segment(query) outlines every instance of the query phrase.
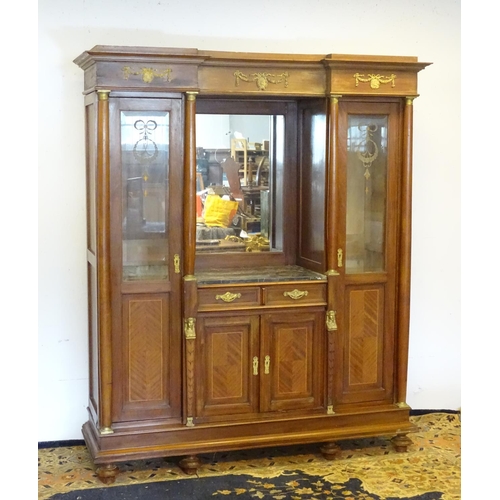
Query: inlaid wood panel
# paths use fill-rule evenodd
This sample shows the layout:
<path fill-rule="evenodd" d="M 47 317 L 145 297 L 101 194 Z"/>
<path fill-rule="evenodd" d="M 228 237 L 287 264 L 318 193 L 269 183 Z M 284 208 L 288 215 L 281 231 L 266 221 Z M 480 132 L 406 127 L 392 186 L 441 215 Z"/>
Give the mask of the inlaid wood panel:
<path fill-rule="evenodd" d="M 122 356 L 123 362 L 122 419 L 168 416 L 169 412 L 171 393 L 170 387 L 171 379 L 170 369 L 172 364 L 169 360 L 170 346 L 169 323 L 170 319 L 168 295 L 137 294 L 123 297 L 123 345 Z"/>
<path fill-rule="evenodd" d="M 349 340 L 349 385 L 364 384 L 373 384 L 377 382 L 378 376 L 379 354 L 381 342 L 380 330 L 382 325 L 380 308 L 381 300 L 380 290 L 355 290 L 350 293 Z"/>
<path fill-rule="evenodd" d="M 128 353 L 129 361 L 128 384 L 128 401 L 143 401 L 160 400 L 164 395 L 164 389 L 162 377 L 162 337 L 163 303 L 162 299 L 143 299 L 129 301 L 128 318 Z"/>
<path fill-rule="evenodd" d="M 385 304 L 385 286 L 381 284 L 347 287 L 343 358 L 343 388 L 339 400 L 345 402 L 362 402 L 387 400 L 390 396 L 392 388 L 392 368 L 393 346 L 392 328 L 384 316 Z"/>
<path fill-rule="evenodd" d="M 264 337 L 262 345 L 261 360 L 264 364 L 263 377 L 263 391 L 261 401 L 262 408 L 268 411 L 290 409 L 312 408 L 320 404 L 320 395 L 319 390 L 322 385 L 320 380 L 317 376 L 321 371 L 323 365 L 324 345 L 322 313 L 301 313 L 279 313 L 263 315 L 263 327 Z M 266 371 L 266 357 L 268 367 Z"/>
<path fill-rule="evenodd" d="M 203 389 L 198 412 L 200 416 L 251 412 L 256 410 L 256 394 L 258 382 L 258 372 L 254 374 L 253 359 L 258 353 L 258 316 L 238 316 L 237 317 L 209 318 L 200 318 L 198 331 L 200 336 L 201 352 L 200 360 L 203 367 L 199 374 L 199 381 Z"/>
<path fill-rule="evenodd" d="M 275 393 L 279 395 L 285 395 L 294 394 L 302 396 L 309 393 L 311 389 L 311 382 L 308 376 L 310 370 L 312 343 L 312 330 L 310 325 L 301 325 L 297 327 L 287 328 L 280 328 L 275 334 L 275 352 L 276 356 L 275 383 Z"/>

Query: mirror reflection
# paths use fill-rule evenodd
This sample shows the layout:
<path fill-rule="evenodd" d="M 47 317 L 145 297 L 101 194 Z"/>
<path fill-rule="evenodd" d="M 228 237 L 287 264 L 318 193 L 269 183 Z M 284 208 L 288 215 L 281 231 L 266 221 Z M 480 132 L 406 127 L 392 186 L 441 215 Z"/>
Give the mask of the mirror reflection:
<path fill-rule="evenodd" d="M 283 157 L 283 141 L 284 121 L 283 116 L 264 115 L 214 114 L 196 114 L 197 173 L 197 220 L 196 243 L 197 252 L 238 252 L 273 251 L 277 245 L 273 238 L 273 194 L 276 188 L 275 164 L 278 159 Z"/>

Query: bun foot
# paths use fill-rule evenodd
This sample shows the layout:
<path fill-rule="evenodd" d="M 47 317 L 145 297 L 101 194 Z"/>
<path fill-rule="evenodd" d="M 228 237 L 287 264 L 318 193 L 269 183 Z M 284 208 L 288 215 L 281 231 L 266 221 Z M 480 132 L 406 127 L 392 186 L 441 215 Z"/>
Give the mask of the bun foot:
<path fill-rule="evenodd" d="M 119 472 L 119 468 L 111 464 L 105 464 L 107 465 L 100 466 L 96 469 L 96 473 L 100 481 L 105 484 L 110 484 L 114 483 Z"/>
<path fill-rule="evenodd" d="M 341 450 L 341 449 L 337 444 L 333 442 L 329 442 L 320 447 L 320 450 L 326 460 L 332 460 L 336 459 Z"/>
<path fill-rule="evenodd" d="M 179 462 L 179 466 L 185 474 L 190 475 L 195 475 L 198 469 L 201 465 L 201 462 L 196 455 L 191 455 L 184 458 Z"/>
<path fill-rule="evenodd" d="M 397 452 L 407 452 L 409 446 L 413 444 L 413 443 L 410 438 L 407 437 L 407 435 L 398 435 L 394 437 L 393 437 L 391 441 L 392 442 L 394 447 Z"/>

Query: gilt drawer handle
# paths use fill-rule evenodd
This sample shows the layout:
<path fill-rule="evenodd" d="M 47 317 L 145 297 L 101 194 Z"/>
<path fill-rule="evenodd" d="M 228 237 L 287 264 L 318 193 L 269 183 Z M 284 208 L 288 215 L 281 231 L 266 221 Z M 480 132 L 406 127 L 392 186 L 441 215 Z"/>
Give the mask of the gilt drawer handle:
<path fill-rule="evenodd" d="M 297 289 L 292 290 L 294 291 L 288 292 L 283 292 L 283 295 L 291 298 L 292 299 L 297 300 L 302 298 L 308 295 L 308 291 L 301 291 Z"/>
<path fill-rule="evenodd" d="M 270 356 L 268 355 L 265 356 L 265 361 L 264 363 L 265 367 L 264 372 L 265 374 L 269 374 L 270 372 Z"/>
<path fill-rule="evenodd" d="M 241 293 L 234 294 L 229 292 L 224 293 L 226 294 L 220 295 L 216 295 L 216 300 L 222 300 L 225 302 L 231 302 L 238 298 L 241 298 Z"/>

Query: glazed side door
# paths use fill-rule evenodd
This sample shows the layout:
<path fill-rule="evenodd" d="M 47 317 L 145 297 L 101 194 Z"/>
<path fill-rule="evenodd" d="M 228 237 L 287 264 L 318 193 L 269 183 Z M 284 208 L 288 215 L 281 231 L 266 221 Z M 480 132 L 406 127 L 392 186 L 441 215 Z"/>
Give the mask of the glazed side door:
<path fill-rule="evenodd" d="M 113 378 L 113 422 L 121 422 L 160 419 L 180 419 L 182 386 L 181 365 L 181 282 L 180 265 L 182 233 L 182 184 L 181 99 L 162 99 L 116 98 L 110 97 L 110 211 L 111 243 Z"/>
<path fill-rule="evenodd" d="M 383 404 L 393 402 L 395 359 L 396 298 L 399 213 L 399 198 L 402 106 L 398 100 L 374 101 L 360 101 L 340 99 L 338 128 L 339 182 L 337 206 L 339 231 L 337 257 L 339 274 L 336 278 L 337 324 L 335 358 L 335 405 L 364 404 Z"/>

